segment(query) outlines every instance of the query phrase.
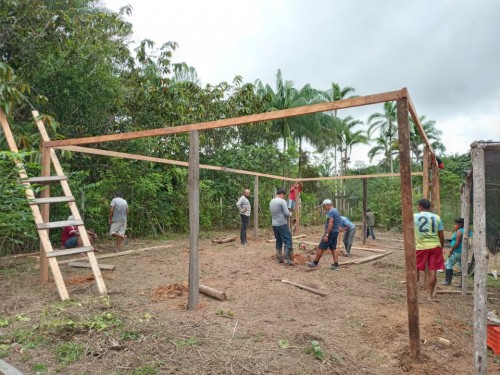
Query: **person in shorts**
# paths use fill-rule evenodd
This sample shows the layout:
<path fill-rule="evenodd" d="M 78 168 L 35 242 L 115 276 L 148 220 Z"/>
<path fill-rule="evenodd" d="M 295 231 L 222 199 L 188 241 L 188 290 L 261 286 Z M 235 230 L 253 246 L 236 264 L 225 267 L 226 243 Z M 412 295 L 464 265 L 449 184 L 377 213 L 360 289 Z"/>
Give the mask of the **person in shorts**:
<path fill-rule="evenodd" d="M 127 237 L 125 233 L 127 226 L 127 220 L 129 211 L 127 202 L 122 196 L 121 192 L 116 192 L 115 196 L 111 202 L 109 212 L 110 235 L 116 238 L 116 251 L 122 251 L 123 243 Z"/>
<path fill-rule="evenodd" d="M 339 270 L 338 259 L 339 255 L 339 251 L 337 248 L 337 242 L 339 231 L 340 218 L 341 216 L 338 210 L 333 207 L 333 202 L 329 199 L 325 199 L 322 204 L 323 208 L 327 213 L 326 215 L 325 232 L 318 246 L 315 259 L 314 261 L 305 263 L 307 266 L 312 268 L 317 267 L 324 251 L 330 249 L 332 252 L 334 262 L 329 269 L 335 270 Z"/>
<path fill-rule="evenodd" d="M 422 199 L 418 201 L 418 213 L 414 213 L 414 229 L 416 241 L 416 260 L 418 272 L 425 271 L 427 263 L 429 272 L 428 283 L 428 296 L 429 300 L 435 300 L 434 292 L 436 281 L 436 271 L 445 269 L 443 254 L 444 238 L 442 221 L 439 216 L 429 211 L 432 203 L 426 199 Z"/>

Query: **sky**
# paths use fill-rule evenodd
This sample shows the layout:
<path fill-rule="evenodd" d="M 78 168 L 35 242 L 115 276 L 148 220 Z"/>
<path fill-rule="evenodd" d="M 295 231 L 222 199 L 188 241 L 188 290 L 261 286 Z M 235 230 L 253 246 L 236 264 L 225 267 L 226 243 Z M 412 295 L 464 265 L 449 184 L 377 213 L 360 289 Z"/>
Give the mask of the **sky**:
<path fill-rule="evenodd" d="M 109 9 L 116 10 L 129 3 L 133 8 L 133 15 L 125 18 L 133 24 L 134 40 L 152 39 L 158 47 L 168 41 L 176 41 L 180 47 L 174 52 L 174 62 L 184 62 L 195 68 L 202 83 L 230 82 L 239 74 L 246 83 L 261 80 L 275 88 L 276 70 L 281 69 L 284 80 L 292 80 L 296 89 L 310 83 L 315 89 L 328 90 L 332 82 L 356 88 L 356 95 L 367 95 L 408 88 L 419 115 L 435 121 L 448 154 L 467 153 L 473 140 L 500 140 L 500 21 L 500 0 L 405 0 L 251 0 L 181 0 L 103 0 Z M 382 104 L 338 112 L 338 116 L 351 115 L 365 122 L 370 114 L 383 111 Z M 367 146 L 354 148 L 351 158 L 352 166 L 356 160 L 367 162 Z"/>

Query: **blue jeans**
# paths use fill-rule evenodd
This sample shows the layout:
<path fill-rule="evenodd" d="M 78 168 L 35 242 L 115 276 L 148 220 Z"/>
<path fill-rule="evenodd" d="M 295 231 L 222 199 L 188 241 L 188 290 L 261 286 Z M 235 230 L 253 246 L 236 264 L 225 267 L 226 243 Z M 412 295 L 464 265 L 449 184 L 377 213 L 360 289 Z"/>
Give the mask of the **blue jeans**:
<path fill-rule="evenodd" d="M 280 226 L 272 226 L 276 241 L 276 254 L 279 261 L 283 259 L 282 248 L 284 244 L 285 250 L 285 259 L 290 260 L 293 251 L 292 248 L 292 237 L 289 228 L 288 223 Z"/>
<path fill-rule="evenodd" d="M 370 235 L 372 238 L 372 239 L 376 239 L 374 232 L 374 226 L 367 226 L 367 239 Z"/>
<path fill-rule="evenodd" d="M 461 259 L 462 253 L 459 253 L 453 252 L 451 256 L 448 259 L 445 264 L 446 269 L 449 270 L 453 269 L 454 265 L 458 263 L 460 266 L 461 268 Z"/>
<path fill-rule="evenodd" d="M 250 216 L 242 214 L 240 214 L 241 220 L 241 224 L 240 239 L 242 244 L 246 243 L 247 242 L 246 233 L 247 228 L 249 224 L 249 222 Z"/>

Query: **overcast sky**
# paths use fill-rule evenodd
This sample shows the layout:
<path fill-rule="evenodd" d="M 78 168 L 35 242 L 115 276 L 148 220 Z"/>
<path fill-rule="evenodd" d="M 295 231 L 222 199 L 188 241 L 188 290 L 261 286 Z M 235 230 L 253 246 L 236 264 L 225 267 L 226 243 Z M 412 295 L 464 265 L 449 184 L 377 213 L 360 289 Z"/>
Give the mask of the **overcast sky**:
<path fill-rule="evenodd" d="M 250 1 L 228 0 L 162 0 L 103 0 L 109 9 L 116 10 L 129 3 L 135 9 L 129 20 L 133 25 L 135 40 L 150 38 L 159 46 L 168 41 L 176 41 L 180 47 L 174 54 L 174 62 L 182 61 L 195 68 L 202 82 L 215 84 L 221 81 L 231 81 L 237 75 L 241 75 L 246 83 L 260 79 L 274 88 L 276 71 L 281 68 L 284 79 L 293 81 L 297 89 L 308 83 L 315 88 L 325 90 L 334 82 L 355 88 L 357 96 L 408 88 L 418 113 L 436 121 L 448 153 L 468 153 L 470 144 L 476 140 L 500 140 L 500 0 L 404 0 L 254 0 Z M 364 122 L 371 113 L 382 112 L 382 105 L 375 105 L 352 112 L 339 112 L 339 116 L 352 114 Z M 367 148 L 357 148 L 350 160 L 366 160 Z"/>

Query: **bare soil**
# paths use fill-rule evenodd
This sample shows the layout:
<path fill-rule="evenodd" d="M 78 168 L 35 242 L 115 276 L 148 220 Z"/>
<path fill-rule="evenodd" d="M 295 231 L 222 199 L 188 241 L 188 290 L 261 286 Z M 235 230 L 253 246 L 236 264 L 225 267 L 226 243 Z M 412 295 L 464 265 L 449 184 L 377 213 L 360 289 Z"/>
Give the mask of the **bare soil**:
<path fill-rule="evenodd" d="M 306 245 L 306 250 L 299 250 L 300 241 L 317 243 L 324 230 L 320 227 L 308 227 L 301 231 L 308 236 L 295 241 L 295 267 L 286 266 L 275 262 L 271 231 L 260 229 L 260 240 L 250 240 L 250 245 L 240 245 L 239 241 L 213 245 L 209 239 L 234 236 L 235 232 L 205 233 L 200 241 L 200 283 L 225 292 L 228 297 L 226 301 L 219 301 L 200 294 L 198 309 L 187 311 L 189 242 L 187 238 L 163 241 L 138 239 L 130 241 L 125 250 L 153 247 L 158 248 L 98 261 L 116 266 L 115 271 L 103 271 L 109 296 L 99 297 L 90 270 L 61 266 L 72 301 L 60 302 L 53 282 L 40 287 L 35 260 L 27 258 L 4 259 L 0 262 L 0 358 L 27 374 L 367 374 L 472 374 L 472 325 L 473 295 L 464 299 L 459 295 L 438 295 L 439 302 L 429 302 L 421 285 L 419 299 L 421 347 L 421 362 L 410 361 L 403 245 L 400 233 L 379 233 L 380 238 L 362 245 L 358 235 L 354 246 L 391 250 L 392 254 L 368 263 L 342 266 L 340 271 L 331 271 L 332 254 L 325 254 L 317 269 L 308 269 L 304 262 L 313 258 L 313 245 Z M 282 278 L 328 293 L 324 297 L 282 282 Z M 490 353 L 488 366 L 489 374 L 500 373 L 498 358 Z M 351 258 L 341 257 L 341 262 L 378 254 L 353 249 Z M 99 256 L 113 252 L 112 242 L 101 244 Z M 490 308 L 499 308 L 500 295 L 494 294 L 490 300 Z M 438 344 L 438 336 L 450 340 L 451 346 L 445 347 Z"/>

